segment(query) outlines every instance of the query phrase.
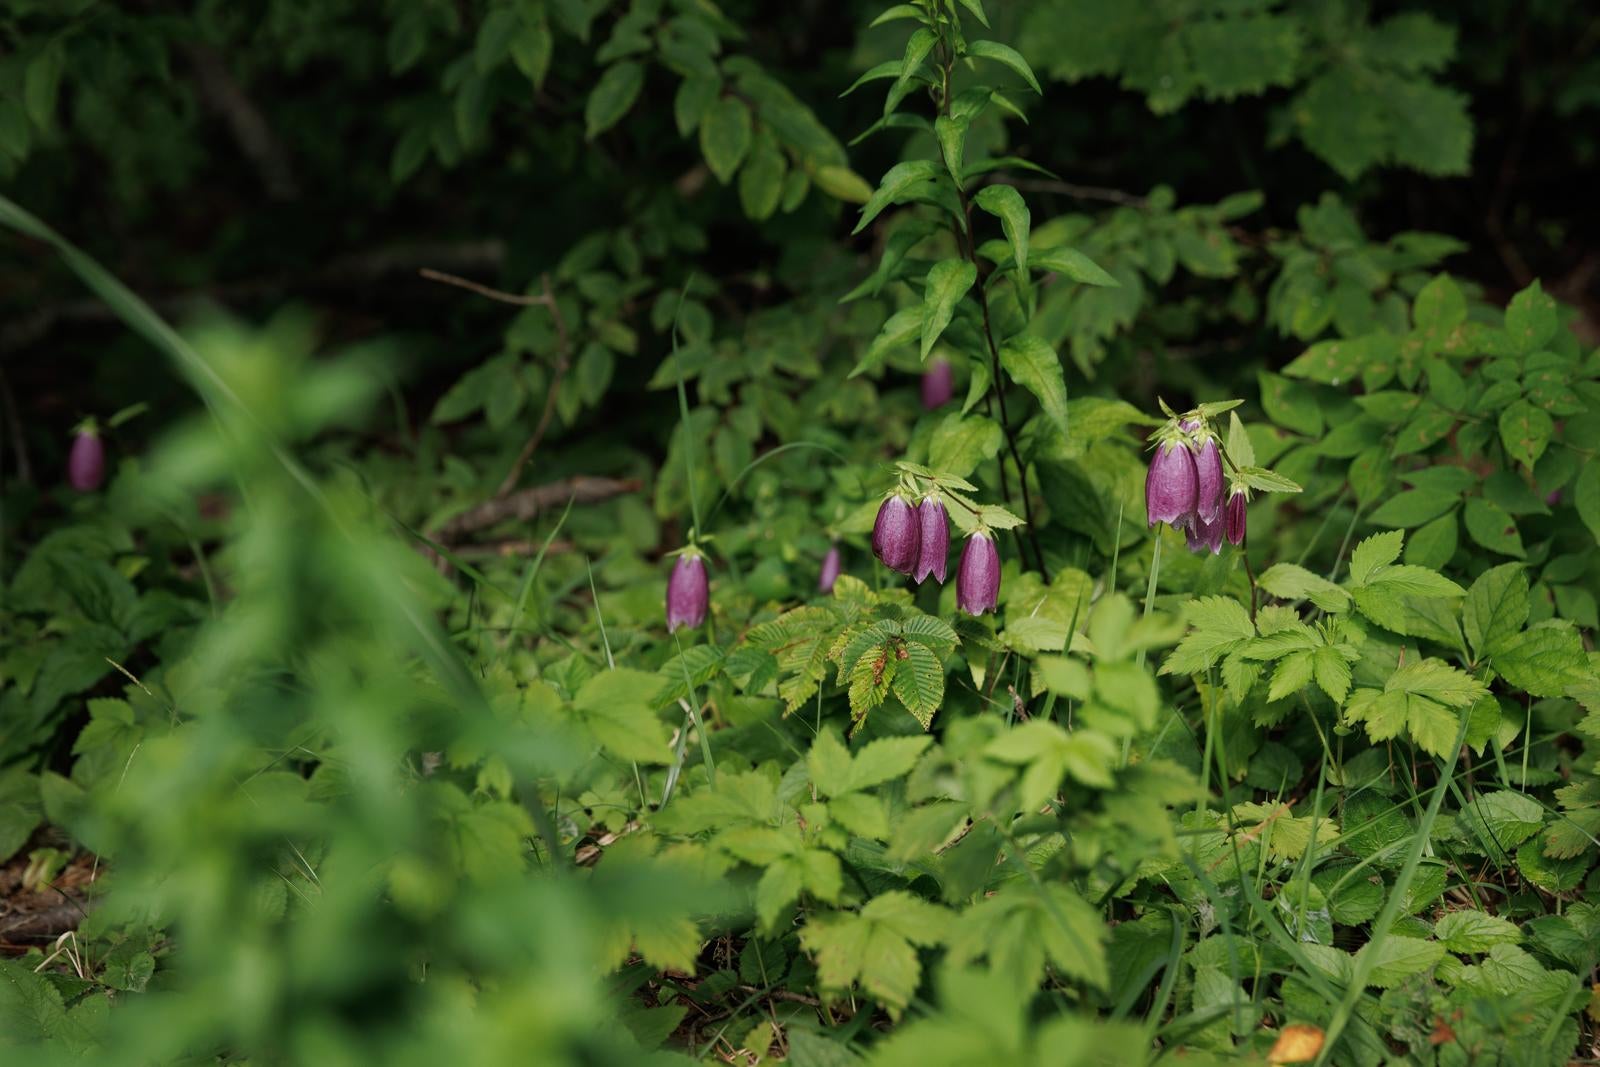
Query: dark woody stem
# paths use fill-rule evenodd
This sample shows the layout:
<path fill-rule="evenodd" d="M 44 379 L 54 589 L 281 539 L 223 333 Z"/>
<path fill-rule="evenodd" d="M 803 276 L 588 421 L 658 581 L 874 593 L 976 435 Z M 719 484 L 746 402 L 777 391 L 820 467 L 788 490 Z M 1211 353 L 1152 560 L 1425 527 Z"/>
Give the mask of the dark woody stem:
<path fill-rule="evenodd" d="M 975 289 L 982 314 L 983 330 L 992 365 L 992 387 L 1007 448 L 1017 468 L 1022 508 L 1027 528 L 1027 544 L 1031 546 L 1036 568 L 1042 575 L 1045 570 L 1042 550 L 1038 542 L 1030 498 L 1027 489 L 1026 466 L 1020 456 L 1007 412 L 1001 365 L 992 325 L 986 287 L 987 273 L 985 266 L 976 255 L 975 238 L 972 233 L 972 211 L 970 198 L 963 187 L 956 190 L 966 226 L 953 225 L 958 248 L 973 265 L 977 274 Z M 951 43 L 941 34 L 938 46 L 941 75 L 938 104 L 940 114 L 949 116 L 951 79 L 955 55 Z M 1011 499 L 1004 456 L 997 459 L 1002 497 L 1010 504 Z M 1019 556 L 1026 565 L 1027 558 L 1022 535 L 1014 527 L 1012 532 Z M 941 160 L 951 169 L 940 146 Z"/>

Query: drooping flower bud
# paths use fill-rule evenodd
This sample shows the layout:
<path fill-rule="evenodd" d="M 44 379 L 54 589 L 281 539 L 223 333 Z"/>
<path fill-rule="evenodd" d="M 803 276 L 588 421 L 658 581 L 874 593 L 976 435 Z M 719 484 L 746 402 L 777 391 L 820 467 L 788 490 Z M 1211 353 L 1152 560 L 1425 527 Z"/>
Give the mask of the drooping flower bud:
<path fill-rule="evenodd" d="M 1224 510 L 1223 525 L 1226 538 L 1232 544 L 1237 546 L 1243 543 L 1246 531 L 1246 516 L 1247 494 L 1243 488 L 1235 488 L 1230 491 Z"/>
<path fill-rule="evenodd" d="M 819 592 L 831 592 L 842 568 L 841 555 L 837 544 L 831 545 L 823 560 L 819 575 Z"/>
<path fill-rule="evenodd" d="M 1187 546 L 1191 552 L 1199 552 L 1207 548 L 1215 555 L 1219 553 L 1224 533 L 1224 520 L 1219 516 L 1215 522 L 1207 522 L 1197 516 L 1192 523 L 1185 528 Z"/>
<path fill-rule="evenodd" d="M 708 579 L 704 559 L 697 551 L 691 549 L 678 556 L 669 579 L 667 590 L 666 612 L 669 632 L 675 632 L 680 626 L 697 627 L 703 623 L 708 609 Z"/>
<path fill-rule="evenodd" d="M 918 520 L 920 536 L 920 547 L 913 577 L 919 585 L 931 574 L 935 576 L 942 585 L 946 579 L 949 540 L 947 511 L 941 499 L 935 495 L 929 495 L 923 499 L 918 508 Z"/>
<path fill-rule="evenodd" d="M 918 560 L 921 539 L 918 519 L 909 502 L 897 493 L 886 498 L 877 513 L 872 538 L 873 550 L 878 559 L 891 569 L 909 574 Z"/>
<path fill-rule="evenodd" d="M 968 537 L 959 565 L 957 579 L 957 604 L 960 609 L 974 616 L 996 609 L 1000 583 L 1000 561 L 996 545 L 989 535 L 979 530 Z"/>
<path fill-rule="evenodd" d="M 72 444 L 68 459 L 68 480 L 72 488 L 80 492 L 92 492 L 100 486 L 104 473 L 104 444 L 97 431 L 91 427 L 85 427 L 78 430 Z"/>
<path fill-rule="evenodd" d="M 950 401 L 953 395 L 953 367 L 944 357 L 935 357 L 925 370 L 921 380 L 921 392 L 923 408 L 930 411 L 942 406 Z"/>
<path fill-rule="evenodd" d="M 1186 526 L 1193 520 L 1196 511 L 1198 480 L 1196 464 L 1192 452 L 1182 440 L 1172 438 L 1159 443 L 1147 471 L 1146 498 L 1149 526 L 1164 522 L 1177 527 Z"/>

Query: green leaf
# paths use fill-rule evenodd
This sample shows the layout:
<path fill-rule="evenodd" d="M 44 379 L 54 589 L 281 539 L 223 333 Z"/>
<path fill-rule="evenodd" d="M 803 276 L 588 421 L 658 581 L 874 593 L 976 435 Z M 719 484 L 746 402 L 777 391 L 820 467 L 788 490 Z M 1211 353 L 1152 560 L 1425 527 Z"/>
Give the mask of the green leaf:
<path fill-rule="evenodd" d="M 944 940 L 950 923 L 950 912 L 902 890 L 889 890 L 873 898 L 858 914 L 836 913 L 814 917 L 801 931 L 801 944 L 816 956 L 818 984 L 827 991 L 845 991 L 857 982 L 888 1009 L 891 1017 L 899 1017 L 920 984 L 921 968 L 914 946 L 931 946 Z"/>
<path fill-rule="evenodd" d="M 1120 287 L 1121 283 L 1117 279 L 1097 265 L 1087 256 L 1074 248 L 1060 245 L 1032 252 L 1029 262 L 1032 269 L 1061 275 L 1075 282 L 1100 287 Z"/>
<path fill-rule="evenodd" d="M 1492 551 L 1521 559 L 1526 555 L 1516 523 L 1512 516 L 1499 505 L 1480 497 L 1468 499 L 1463 514 L 1464 524 L 1469 535 L 1477 544 Z"/>
<path fill-rule="evenodd" d="M 872 195 L 872 188 L 862 177 L 847 167 L 836 165 L 826 165 L 816 169 L 812 176 L 817 187 L 830 196 L 847 203 L 866 204 Z"/>
<path fill-rule="evenodd" d="M 968 43 L 967 56 L 990 59 L 1008 67 L 1024 79 L 1035 92 L 1042 96 L 1042 89 L 1031 68 L 1021 54 L 1011 47 L 993 41 L 983 40 L 975 40 Z"/>
<path fill-rule="evenodd" d="M 752 120 L 748 107 L 736 97 L 725 96 L 710 107 L 703 117 L 700 128 L 700 147 L 707 164 L 719 181 L 725 185 L 730 182 L 749 150 L 752 140 Z"/>
<path fill-rule="evenodd" d="M 1046 416 L 1064 436 L 1068 433 L 1067 393 L 1062 366 L 1053 348 L 1043 339 L 1031 334 L 1020 334 L 1007 340 L 999 349 L 1000 363 L 1010 377 L 1037 397 Z"/>
<path fill-rule="evenodd" d="M 1599 544 L 1600 542 L 1600 463 L 1589 462 L 1584 464 L 1574 485 L 1574 504 L 1581 519 Z"/>
<path fill-rule="evenodd" d="M 892 684 L 894 694 L 925 730 L 929 728 L 935 713 L 942 703 L 944 694 L 944 667 L 931 649 L 917 641 L 907 641 L 902 648 L 903 656 L 896 669 Z"/>
<path fill-rule="evenodd" d="M 909 38 L 904 52 L 896 82 L 896 88 L 901 88 L 915 75 L 924 60 L 931 51 L 937 42 L 937 37 L 933 31 L 926 27 L 919 27 Z M 891 101 L 896 98 L 891 94 Z"/>
<path fill-rule="evenodd" d="M 1576 629 L 1564 621 L 1552 620 L 1500 641 L 1489 649 L 1495 670 L 1510 683 L 1536 697 L 1553 697 L 1565 695 L 1568 687 L 1582 682 L 1587 677 L 1586 658 L 1581 637 Z"/>
<path fill-rule="evenodd" d="M 1513 944 L 1521 940 L 1521 932 L 1515 924 L 1505 919 L 1474 910 L 1465 910 L 1448 913 L 1435 926 L 1435 935 L 1451 952 L 1476 954 L 1485 952 L 1497 944 Z"/>
<path fill-rule="evenodd" d="M 852 235 L 860 232 L 880 213 L 891 204 L 897 202 L 918 184 L 938 178 L 942 172 L 939 164 L 929 160 L 913 160 L 897 164 L 885 173 L 878 186 L 871 194 L 862 209 L 861 216 L 853 230 Z"/>
<path fill-rule="evenodd" d="M 1458 817 L 1461 825 L 1473 832 L 1485 852 L 1498 862 L 1505 862 L 1517 845 L 1533 837 L 1543 826 L 1544 810 L 1537 800 L 1514 790 L 1500 790 L 1481 794 L 1463 807 Z"/>
<path fill-rule="evenodd" d="M 974 201 L 978 207 L 1000 219 L 1006 237 L 1010 245 L 1019 276 L 1025 279 L 1028 262 L 1031 215 L 1019 192 L 1012 186 L 1001 184 L 985 186 L 976 194 Z"/>
<path fill-rule="evenodd" d="M 787 168 L 784 156 L 770 134 L 764 134 L 758 140 L 746 164 L 739 173 L 738 189 L 741 203 L 747 217 L 758 221 L 767 219 L 776 211 L 780 201 Z"/>
<path fill-rule="evenodd" d="M 1364 585 L 1379 568 L 1392 563 L 1400 557 L 1403 545 L 1403 534 L 1398 531 L 1370 536 L 1358 544 L 1352 554 L 1349 566 L 1350 580 L 1357 586 Z"/>
<path fill-rule="evenodd" d="M 1317 607 L 1327 611 L 1343 611 L 1349 607 L 1350 596 L 1342 587 L 1295 564 L 1279 563 L 1266 570 L 1257 581 L 1259 585 L 1278 598 L 1292 601 L 1308 599 Z"/>
<path fill-rule="evenodd" d="M 1367 985 L 1381 988 L 1392 988 L 1412 976 L 1432 969 L 1445 955 L 1445 947 L 1437 942 L 1401 936 L 1391 933 L 1381 938 L 1371 941 L 1356 954 L 1357 966 L 1361 966 L 1361 961 L 1369 957 L 1373 959 L 1367 977 Z"/>
<path fill-rule="evenodd" d="M 665 726 L 654 714 L 649 705 L 650 700 L 660 687 L 661 679 L 657 674 L 629 668 L 615 668 L 594 675 L 583 684 L 574 698 L 573 707 L 603 746 L 621 758 L 643 762 L 665 764 L 672 760 Z"/>
<path fill-rule="evenodd" d="M 1481 659 L 1519 633 L 1529 617 L 1530 607 L 1528 578 L 1522 564 L 1507 563 L 1486 571 L 1474 581 L 1464 606 L 1463 627 L 1468 641 L 1476 656 Z"/>
<path fill-rule="evenodd" d="M 933 741 L 926 735 L 905 737 L 883 738 L 865 745 L 854 757 L 850 773 L 849 786 L 850 790 L 864 790 L 904 776 L 909 773 Z"/>
<path fill-rule="evenodd" d="M 1416 328 L 1441 336 L 1466 321 L 1467 309 L 1465 298 L 1458 286 L 1447 274 L 1439 274 L 1427 283 L 1418 293 L 1413 306 L 1413 318 Z"/>
<path fill-rule="evenodd" d="M 65 51 L 59 40 L 48 45 L 28 62 L 23 76 L 23 102 L 29 117 L 38 129 L 47 130 L 53 127 L 60 82 L 65 68 Z"/>
<path fill-rule="evenodd" d="M 1212 596 L 1188 602 L 1184 608 L 1184 617 L 1191 629 L 1163 664 L 1160 674 L 1197 674 L 1206 671 L 1225 655 L 1237 649 L 1256 636 L 1256 630 L 1245 607 L 1232 597 Z"/>
<path fill-rule="evenodd" d="M 1257 375 L 1262 407 L 1272 421 L 1296 433 L 1314 437 L 1322 433 L 1323 417 L 1315 395 L 1309 386 L 1262 369 Z"/>
<path fill-rule="evenodd" d="M 1505 316 L 1506 331 L 1519 354 L 1530 353 L 1544 346 L 1556 333 L 1559 328 L 1555 302 L 1543 289 L 1536 279 L 1526 288 L 1514 295 L 1508 305 Z"/>
<path fill-rule="evenodd" d="M 961 173 L 965 140 L 970 122 L 967 118 L 941 115 L 935 120 L 934 129 L 946 167 L 957 187 L 961 188 L 963 184 Z"/>
<path fill-rule="evenodd" d="M 1529 468 L 1544 454 L 1554 432 L 1554 422 L 1548 412 L 1520 398 L 1503 410 L 1498 421 L 1500 437 L 1509 456 Z"/>
<path fill-rule="evenodd" d="M 1000 426 L 993 420 L 982 416 L 951 413 L 941 420 L 934 430 L 928 445 L 929 465 L 936 471 L 964 478 L 972 473 L 980 463 L 994 458 L 1003 444 L 1004 439 Z"/>
<path fill-rule="evenodd" d="M 590 92 L 585 105 L 585 138 L 591 140 L 620 121 L 633 106 L 643 88 L 644 70 L 640 64 L 631 60 L 618 62 L 607 68 Z"/>
<path fill-rule="evenodd" d="M 976 280 L 976 267 L 967 259 L 951 259 L 942 261 L 929 270 L 924 293 L 924 314 L 921 337 L 921 358 L 925 361 L 952 318 L 956 306 Z"/>
<path fill-rule="evenodd" d="M 1412 489 L 1395 494 L 1371 513 L 1370 520 L 1376 524 L 1391 527 L 1410 528 L 1421 526 L 1443 515 L 1460 502 L 1460 494 L 1431 489 Z"/>

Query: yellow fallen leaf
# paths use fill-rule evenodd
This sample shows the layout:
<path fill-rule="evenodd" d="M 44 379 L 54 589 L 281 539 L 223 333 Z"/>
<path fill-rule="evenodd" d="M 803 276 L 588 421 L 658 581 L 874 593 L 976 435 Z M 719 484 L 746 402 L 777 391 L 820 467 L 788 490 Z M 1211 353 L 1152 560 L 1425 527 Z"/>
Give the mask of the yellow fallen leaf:
<path fill-rule="evenodd" d="M 1324 1033 L 1321 1028 L 1305 1024 L 1293 1024 L 1283 1028 L 1268 1055 L 1268 1063 L 1275 1065 L 1303 1063 L 1313 1060 L 1320 1052 L 1324 1043 Z"/>

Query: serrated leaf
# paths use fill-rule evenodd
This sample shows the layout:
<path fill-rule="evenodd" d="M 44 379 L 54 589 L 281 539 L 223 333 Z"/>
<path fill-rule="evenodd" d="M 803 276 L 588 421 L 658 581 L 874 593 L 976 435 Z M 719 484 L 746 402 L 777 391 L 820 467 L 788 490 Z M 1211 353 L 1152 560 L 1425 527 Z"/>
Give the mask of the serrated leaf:
<path fill-rule="evenodd" d="M 1368 960 L 1367 985 L 1381 988 L 1392 988 L 1411 976 L 1431 970 L 1444 957 L 1445 947 L 1437 942 L 1389 934 L 1381 940 L 1368 943 L 1356 954 L 1357 966 Z"/>
<path fill-rule="evenodd" d="M 1184 609 L 1184 617 L 1191 629 L 1163 664 L 1160 674 L 1190 674 L 1203 673 L 1225 655 L 1240 648 L 1257 633 L 1244 606 L 1231 597 L 1213 596 L 1188 602 Z"/>
<path fill-rule="evenodd" d="M 1474 910 L 1450 912 L 1435 925 L 1435 935 L 1450 951 L 1460 953 L 1484 953 L 1497 944 L 1513 944 L 1521 940 L 1521 932 L 1515 924 L 1505 919 Z"/>
<path fill-rule="evenodd" d="M 1306 599 L 1322 610 L 1336 612 L 1348 609 L 1351 600 L 1348 592 L 1338 585 L 1295 564 L 1279 563 L 1269 568 L 1258 578 L 1258 585 L 1279 598 L 1292 601 Z"/>
<path fill-rule="evenodd" d="M 1510 563 L 1487 570 L 1476 579 L 1468 593 L 1464 607 L 1463 624 L 1465 635 L 1475 655 L 1481 659 L 1497 647 L 1520 632 L 1529 617 L 1530 606 L 1528 577 L 1522 564 Z"/>

